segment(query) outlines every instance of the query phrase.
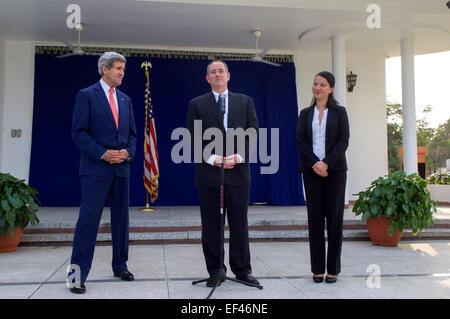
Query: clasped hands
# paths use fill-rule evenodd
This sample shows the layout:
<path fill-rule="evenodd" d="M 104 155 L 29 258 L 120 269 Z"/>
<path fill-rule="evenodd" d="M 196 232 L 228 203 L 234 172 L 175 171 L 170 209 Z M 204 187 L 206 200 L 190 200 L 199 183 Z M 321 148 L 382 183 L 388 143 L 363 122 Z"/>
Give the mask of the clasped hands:
<path fill-rule="evenodd" d="M 234 155 L 230 155 L 224 158 L 221 156 L 217 155 L 214 161 L 214 165 L 218 167 L 221 167 L 223 161 L 223 165 L 224 169 L 232 169 L 239 161 L 237 154 L 232 154 Z"/>
<path fill-rule="evenodd" d="M 116 164 L 121 163 L 127 159 L 129 158 L 129 154 L 127 150 L 123 149 L 119 150 L 107 150 L 104 154 L 102 158 L 105 161 L 111 164 Z"/>
<path fill-rule="evenodd" d="M 317 174 L 322 177 L 327 177 L 328 175 L 328 171 L 327 173 L 328 166 L 325 162 L 321 161 L 319 161 L 315 163 L 312 168 L 316 174 Z"/>

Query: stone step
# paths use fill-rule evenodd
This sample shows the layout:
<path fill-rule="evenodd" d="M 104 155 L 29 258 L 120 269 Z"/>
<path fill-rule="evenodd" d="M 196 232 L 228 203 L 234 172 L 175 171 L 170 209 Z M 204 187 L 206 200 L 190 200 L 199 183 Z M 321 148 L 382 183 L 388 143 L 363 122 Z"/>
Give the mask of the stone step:
<path fill-rule="evenodd" d="M 132 244 L 137 244 L 169 242 L 185 243 L 192 242 L 199 243 L 201 238 L 201 226 L 196 222 L 182 225 L 162 225 L 150 227 L 142 224 L 138 225 L 130 223 L 129 234 L 129 239 Z M 308 230 L 307 221 L 254 221 L 249 224 L 249 237 L 251 241 L 278 240 L 293 240 L 304 241 L 308 240 Z M 38 227 L 26 228 L 21 242 L 28 245 L 39 244 L 53 244 L 68 245 L 72 243 L 75 228 L 74 225 L 67 225 L 60 227 L 49 228 L 44 225 L 39 225 Z M 421 236 L 414 236 L 410 229 L 405 230 L 402 239 L 450 239 L 450 220 L 437 220 L 432 228 L 423 230 Z M 370 240 L 365 223 L 359 220 L 350 220 L 344 222 L 343 231 L 343 236 L 344 240 Z M 111 241 L 111 229 L 109 223 L 104 223 L 100 226 L 97 238 L 97 242 L 107 243 Z M 225 228 L 225 239 L 229 239 L 228 225 Z"/>

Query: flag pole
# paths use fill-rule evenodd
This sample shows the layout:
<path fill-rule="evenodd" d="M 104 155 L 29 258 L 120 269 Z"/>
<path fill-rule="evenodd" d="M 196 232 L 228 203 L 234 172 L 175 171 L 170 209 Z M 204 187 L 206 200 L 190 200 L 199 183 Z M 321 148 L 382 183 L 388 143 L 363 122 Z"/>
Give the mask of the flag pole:
<path fill-rule="evenodd" d="M 147 134 L 148 126 L 148 102 L 149 98 L 148 95 L 150 94 L 149 87 L 149 74 L 148 67 L 152 67 L 151 63 L 147 61 L 141 64 L 141 68 L 145 67 L 145 73 L 147 80 L 147 90 L 146 92 L 147 96 L 145 106 L 146 106 L 145 119 L 145 132 L 144 136 Z M 145 180 L 144 182 L 144 186 L 146 190 L 146 207 L 142 208 L 140 208 L 140 211 L 145 212 L 153 212 L 157 209 L 150 207 L 149 202 L 149 191 L 145 184 Z M 144 137 L 144 157 L 147 151 L 146 142 Z"/>
<path fill-rule="evenodd" d="M 157 209 L 150 207 L 148 197 L 148 190 L 146 193 L 146 207 L 142 208 L 140 208 L 140 211 L 145 212 L 153 212 Z"/>

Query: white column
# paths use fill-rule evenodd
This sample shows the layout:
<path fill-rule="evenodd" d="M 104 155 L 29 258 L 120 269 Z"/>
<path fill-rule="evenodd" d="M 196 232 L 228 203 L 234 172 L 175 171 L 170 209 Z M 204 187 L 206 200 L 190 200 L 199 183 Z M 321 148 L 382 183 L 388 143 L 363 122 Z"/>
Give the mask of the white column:
<path fill-rule="evenodd" d="M 341 105 L 346 106 L 346 57 L 345 38 L 342 36 L 336 36 L 332 38 L 332 73 L 334 74 L 336 82 L 335 84 L 334 95 L 335 98 Z"/>
<path fill-rule="evenodd" d="M 5 72 L 6 60 L 6 41 L 0 41 L 0 172 L 2 172 L 1 167 L 2 169 L 2 156 L 3 145 L 4 125 L 4 118 L 5 108 L 4 104 L 5 98 L 5 82 L 6 76 Z"/>
<path fill-rule="evenodd" d="M 414 44 L 412 36 L 410 36 L 401 40 L 401 56 L 402 78 L 402 95 L 403 117 L 403 156 L 404 170 L 407 174 L 418 173 L 417 150 L 416 121 L 415 98 L 414 58 Z"/>
<path fill-rule="evenodd" d="M 346 55 L 345 38 L 342 36 L 334 36 L 332 39 L 332 72 L 335 77 L 335 85 L 333 95 L 340 105 L 346 106 Z M 348 198 L 348 184 L 347 182 L 345 193 L 345 204 L 347 205 L 349 201 Z"/>
<path fill-rule="evenodd" d="M 23 179 L 28 183 L 29 174 L 31 146 L 32 126 L 34 83 L 34 43 L 30 41 L 7 41 L 4 43 L 0 44 L 0 92 L 4 92 L 0 97 L 0 172 L 9 173 L 18 178 Z M 21 130 L 21 137 L 11 137 L 11 131 L 12 130 Z"/>

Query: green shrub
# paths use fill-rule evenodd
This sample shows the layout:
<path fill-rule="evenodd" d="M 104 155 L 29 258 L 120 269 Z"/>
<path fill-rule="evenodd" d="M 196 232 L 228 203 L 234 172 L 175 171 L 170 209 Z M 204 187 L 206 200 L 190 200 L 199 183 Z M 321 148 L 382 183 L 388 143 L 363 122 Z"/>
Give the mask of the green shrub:
<path fill-rule="evenodd" d="M 450 185 L 450 174 L 448 173 L 446 174 L 433 174 L 428 177 L 427 180 L 429 184 L 437 184 L 446 185 Z"/>
<path fill-rule="evenodd" d="M 407 175 L 402 171 L 396 171 L 384 177 L 381 177 L 371 183 L 367 189 L 358 193 L 358 198 L 354 204 L 353 211 L 356 215 L 362 215 L 362 220 L 372 217 L 378 218 L 383 214 L 388 218 L 392 218 L 388 230 L 390 237 L 394 233 L 395 229 L 402 231 L 407 227 L 411 227 L 414 235 L 423 229 L 433 225 L 433 220 L 432 213 L 436 211 L 436 202 L 432 201 L 430 197 L 430 193 L 427 189 L 427 181 L 416 174 Z"/>
<path fill-rule="evenodd" d="M 38 210 L 38 201 L 36 197 L 38 191 L 24 183 L 24 180 L 20 180 L 7 173 L 0 173 L 0 234 L 6 237 L 8 231 L 12 237 L 15 228 L 21 226 L 25 227 L 29 223 L 35 225 L 39 223 L 39 218 L 35 215 Z"/>

